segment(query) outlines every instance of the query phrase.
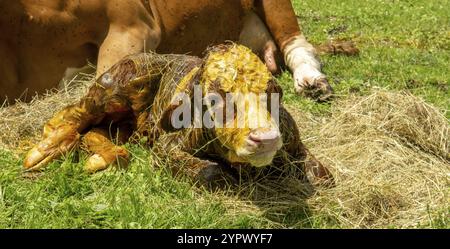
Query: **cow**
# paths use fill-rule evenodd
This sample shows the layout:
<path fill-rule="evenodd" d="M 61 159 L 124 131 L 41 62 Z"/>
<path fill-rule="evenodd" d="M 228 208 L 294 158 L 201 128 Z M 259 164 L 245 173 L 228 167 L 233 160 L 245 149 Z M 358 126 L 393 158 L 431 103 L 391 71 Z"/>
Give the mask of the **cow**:
<path fill-rule="evenodd" d="M 100 76 L 108 69 L 127 55 L 148 51 L 160 53 L 190 54 L 197 57 L 209 46 L 228 41 L 236 41 L 249 47 L 263 59 L 270 70 L 274 72 L 283 61 L 293 74 L 295 90 L 302 92 L 308 88 L 317 90 L 319 100 L 325 100 L 331 96 L 332 90 L 321 70 L 321 66 L 315 56 L 315 49 L 305 38 L 300 29 L 290 0 L 127 0 L 22 0 L 14 1 L 0 0 L 0 29 L 2 33 L 0 40 L 0 101 L 19 99 L 27 101 L 36 93 L 42 93 L 57 86 L 63 76 L 91 62 L 96 65 L 96 77 Z"/>
<path fill-rule="evenodd" d="M 240 172 L 250 172 L 256 168 L 262 168 L 266 171 L 282 173 L 290 166 L 307 176 L 313 184 L 329 183 L 333 181 L 330 172 L 311 154 L 301 142 L 298 128 L 293 118 L 280 103 L 282 90 L 262 61 L 249 48 L 231 43 L 210 48 L 203 59 L 185 55 L 162 55 L 154 53 L 146 53 L 129 56 L 123 59 L 100 76 L 87 94 L 77 103 L 67 107 L 55 115 L 44 127 L 43 138 L 36 146 L 29 151 L 24 161 L 24 166 L 27 171 L 38 171 L 54 159 L 81 145 L 89 154 L 85 167 L 88 173 L 106 169 L 111 165 L 127 166 L 129 159 L 128 151 L 119 144 L 125 142 L 134 136 L 137 140 L 146 137 L 156 154 L 161 158 L 171 160 L 167 164 L 176 175 L 181 174 L 189 176 L 197 182 L 208 184 L 225 178 L 236 181 Z M 223 100 L 230 93 L 234 101 L 205 101 L 206 97 L 214 93 Z M 198 106 L 182 104 L 200 100 L 200 118 L 195 119 L 195 111 Z M 187 125 L 176 125 L 177 117 L 186 115 Z M 194 120 L 200 120 L 200 126 L 196 126 Z M 259 95 L 266 98 L 251 98 Z M 207 126 L 208 119 L 212 122 Z M 251 120 L 259 121 L 252 124 Z"/>

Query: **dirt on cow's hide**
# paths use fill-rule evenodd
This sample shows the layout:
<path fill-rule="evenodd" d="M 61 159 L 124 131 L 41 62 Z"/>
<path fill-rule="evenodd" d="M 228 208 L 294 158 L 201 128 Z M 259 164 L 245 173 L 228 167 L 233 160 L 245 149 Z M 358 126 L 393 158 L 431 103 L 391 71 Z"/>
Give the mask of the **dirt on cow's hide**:
<path fill-rule="evenodd" d="M 360 51 L 354 42 L 350 40 L 332 40 L 317 46 L 316 45 L 316 49 L 319 54 L 342 55 L 349 56 L 354 56 L 359 55 Z"/>

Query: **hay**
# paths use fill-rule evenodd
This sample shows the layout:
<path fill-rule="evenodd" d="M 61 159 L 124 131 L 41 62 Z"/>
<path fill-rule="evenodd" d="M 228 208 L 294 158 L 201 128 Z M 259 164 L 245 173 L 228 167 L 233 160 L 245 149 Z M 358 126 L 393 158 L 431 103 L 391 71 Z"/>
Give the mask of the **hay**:
<path fill-rule="evenodd" d="M 275 194 L 261 198 L 254 196 L 251 202 L 232 198 L 233 212 L 239 212 L 236 207 L 255 205 L 283 220 L 283 215 L 290 210 L 306 206 L 311 211 L 308 215 L 317 219 L 331 220 L 339 226 L 356 228 L 429 226 L 431 220 L 439 214 L 448 215 L 449 201 L 448 197 L 450 168 L 449 147 L 449 122 L 442 113 L 419 98 L 403 92 L 374 91 L 371 95 L 363 97 L 359 96 L 351 96 L 334 103 L 331 117 L 321 119 L 299 112 L 290 106 L 290 110 L 297 119 L 303 139 L 312 152 L 331 169 L 336 179 L 337 187 L 330 189 L 320 189 L 303 203 L 296 195 L 305 189 L 294 179 L 283 179 L 283 184 L 289 191 L 269 187 L 268 191 Z M 45 98 L 36 98 L 30 104 L 20 103 L 13 106 L 0 108 L 0 149 L 9 150 L 19 154 L 28 149 L 40 136 L 43 124 L 57 111 L 79 99 L 86 91 L 89 82 L 85 80 L 71 81 L 62 91 L 48 93 Z M 289 224 L 294 227 L 299 224 Z"/>
<path fill-rule="evenodd" d="M 61 85 L 59 90 L 52 90 L 40 97 L 36 96 L 30 103 L 26 103 L 18 101 L 15 105 L 9 106 L 4 106 L 0 108 L 0 149 L 14 152 L 15 153 L 22 153 L 30 149 L 38 140 L 41 136 L 44 124 L 58 111 L 62 110 L 66 106 L 76 102 L 86 93 L 88 88 L 92 83 L 93 75 L 86 74 L 82 74 Z"/>
<path fill-rule="evenodd" d="M 322 162 L 330 167 L 336 177 L 337 187 L 327 190 L 321 190 L 314 196 L 308 199 L 309 206 L 316 215 L 335 219 L 343 227 L 361 228 L 386 227 L 409 227 L 428 224 L 440 214 L 448 215 L 449 200 L 448 196 L 450 167 L 449 146 L 449 122 L 442 113 L 422 100 L 406 92 L 398 92 L 377 91 L 367 97 L 351 97 L 338 102 L 333 105 L 332 117 L 319 123 L 307 122 L 303 135 L 312 151 Z"/>

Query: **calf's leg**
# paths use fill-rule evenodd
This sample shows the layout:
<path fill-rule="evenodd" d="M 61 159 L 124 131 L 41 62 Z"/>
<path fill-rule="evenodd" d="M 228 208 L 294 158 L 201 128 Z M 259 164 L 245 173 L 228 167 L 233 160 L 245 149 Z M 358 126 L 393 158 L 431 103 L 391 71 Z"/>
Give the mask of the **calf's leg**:
<path fill-rule="evenodd" d="M 202 159 L 191 154 L 191 153 L 184 151 L 175 144 L 167 144 L 163 141 L 158 141 L 153 148 L 154 151 L 160 158 L 165 159 L 163 164 L 169 166 L 174 176 L 184 176 L 192 180 L 201 186 L 212 187 L 216 187 L 230 182 L 233 183 L 237 183 L 237 172 L 228 165 L 218 162 Z"/>
<path fill-rule="evenodd" d="M 282 134 L 284 144 L 282 150 L 285 154 L 280 156 L 278 164 L 282 166 L 291 164 L 295 164 L 307 178 L 310 183 L 315 186 L 334 186 L 334 180 L 330 171 L 319 161 L 315 158 L 301 141 L 299 131 L 295 121 L 288 111 L 282 107 L 280 109 L 280 130 Z"/>
<path fill-rule="evenodd" d="M 116 165 L 120 167 L 127 167 L 129 156 L 128 151 L 124 147 L 117 145 L 112 141 L 115 136 L 118 141 L 116 142 L 124 142 L 127 140 L 129 132 L 124 126 L 125 129 L 120 129 L 114 132 L 110 132 L 108 129 L 102 128 L 94 128 L 87 132 L 82 139 L 82 148 L 91 154 L 85 165 L 85 170 L 90 173 L 94 173 L 101 170 L 107 169 L 111 165 Z"/>
<path fill-rule="evenodd" d="M 73 149 L 76 148 L 79 143 L 81 133 L 91 125 L 99 122 L 103 117 L 103 109 L 104 107 L 101 99 L 104 94 L 104 89 L 95 85 L 90 88 L 88 95 L 82 99 L 79 103 L 69 106 L 56 114 L 44 127 L 43 136 L 42 140 L 29 151 L 26 156 L 24 162 L 24 167 L 27 171 L 34 170 L 39 170 L 53 160 Z"/>

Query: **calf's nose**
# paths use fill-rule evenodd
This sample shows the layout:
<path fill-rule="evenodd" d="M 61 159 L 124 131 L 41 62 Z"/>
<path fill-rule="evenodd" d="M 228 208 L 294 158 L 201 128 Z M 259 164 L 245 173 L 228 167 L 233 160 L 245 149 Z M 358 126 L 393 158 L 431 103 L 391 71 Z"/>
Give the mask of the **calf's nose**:
<path fill-rule="evenodd" d="M 272 145 L 277 144 L 280 138 L 280 134 L 277 130 L 273 130 L 267 131 L 255 130 L 257 131 L 252 131 L 249 136 L 249 139 L 257 145 L 261 146 L 262 145 Z"/>

